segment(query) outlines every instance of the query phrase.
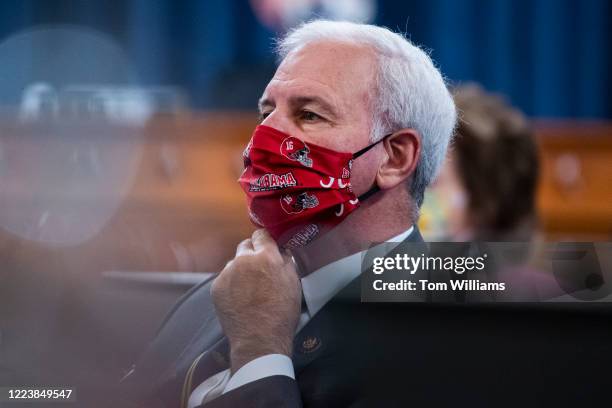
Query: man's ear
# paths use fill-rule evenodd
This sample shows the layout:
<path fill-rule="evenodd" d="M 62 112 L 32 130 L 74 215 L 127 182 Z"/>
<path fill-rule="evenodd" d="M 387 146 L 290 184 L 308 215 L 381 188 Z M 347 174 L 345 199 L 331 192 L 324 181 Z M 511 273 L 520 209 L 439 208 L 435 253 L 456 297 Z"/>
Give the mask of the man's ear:
<path fill-rule="evenodd" d="M 386 156 L 381 163 L 376 177 L 377 185 L 383 190 L 392 188 L 404 182 L 414 173 L 421 154 L 421 136 L 416 130 L 407 128 L 400 130 L 387 137 L 383 142 L 383 146 L 386 152 Z"/>

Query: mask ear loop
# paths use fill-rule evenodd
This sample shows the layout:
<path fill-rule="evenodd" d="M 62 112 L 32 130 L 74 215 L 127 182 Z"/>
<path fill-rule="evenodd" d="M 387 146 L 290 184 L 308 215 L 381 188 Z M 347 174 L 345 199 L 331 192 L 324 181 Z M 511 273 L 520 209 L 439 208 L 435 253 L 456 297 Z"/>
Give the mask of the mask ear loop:
<path fill-rule="evenodd" d="M 390 133 L 385 135 L 384 135 L 381 139 L 369 145 L 358 151 L 353 154 L 353 159 L 355 159 L 361 156 L 370 150 L 378 144 L 383 141 L 388 137 L 392 135 L 394 133 Z"/>
<path fill-rule="evenodd" d="M 390 133 L 385 135 L 379 140 L 354 153 L 353 156 L 353 160 L 364 154 L 374 147 L 379 143 L 383 141 L 394 133 Z M 358 201 L 362 202 L 370 197 L 380 191 L 380 189 L 377 184 L 376 184 L 367 191 L 358 197 Z"/>

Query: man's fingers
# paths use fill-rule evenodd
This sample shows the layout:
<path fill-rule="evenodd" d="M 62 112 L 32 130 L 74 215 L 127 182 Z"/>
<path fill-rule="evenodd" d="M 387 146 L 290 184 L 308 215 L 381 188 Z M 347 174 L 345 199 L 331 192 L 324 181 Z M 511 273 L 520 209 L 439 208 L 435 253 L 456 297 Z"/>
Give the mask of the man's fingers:
<path fill-rule="evenodd" d="M 278 246 L 274 240 L 270 235 L 265 229 L 257 229 L 252 235 L 251 239 L 254 250 L 258 252 L 261 251 L 270 251 L 279 255 L 280 255 Z"/>
<path fill-rule="evenodd" d="M 240 242 L 237 247 L 235 256 L 245 255 L 254 251 L 252 240 L 249 238 Z"/>

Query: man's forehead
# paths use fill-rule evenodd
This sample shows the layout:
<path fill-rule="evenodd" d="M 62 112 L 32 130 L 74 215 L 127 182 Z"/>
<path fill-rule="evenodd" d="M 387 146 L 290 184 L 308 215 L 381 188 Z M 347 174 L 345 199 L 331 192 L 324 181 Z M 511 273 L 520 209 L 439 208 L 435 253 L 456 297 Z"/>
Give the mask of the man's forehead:
<path fill-rule="evenodd" d="M 354 103 L 356 99 L 371 88 L 376 70 L 376 62 L 375 55 L 370 49 L 363 46 L 327 41 L 322 41 L 309 44 L 300 49 L 289 54 L 282 62 L 264 94 L 265 99 L 269 97 L 268 93 L 273 93 L 276 87 L 295 88 L 305 92 L 312 91 L 321 93 L 323 97 L 332 98 L 339 98 L 348 103 Z"/>

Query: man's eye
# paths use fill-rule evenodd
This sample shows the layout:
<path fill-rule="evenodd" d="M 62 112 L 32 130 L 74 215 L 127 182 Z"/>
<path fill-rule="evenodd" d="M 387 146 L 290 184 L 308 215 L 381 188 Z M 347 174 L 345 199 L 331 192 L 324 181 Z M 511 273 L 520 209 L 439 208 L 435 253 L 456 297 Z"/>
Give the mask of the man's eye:
<path fill-rule="evenodd" d="M 306 121 L 314 121 L 322 119 L 322 117 L 310 111 L 302 111 L 301 116 L 302 119 Z"/>
<path fill-rule="evenodd" d="M 259 116 L 260 116 L 260 121 L 262 121 L 266 119 L 271 113 L 272 112 L 261 112 Z"/>

